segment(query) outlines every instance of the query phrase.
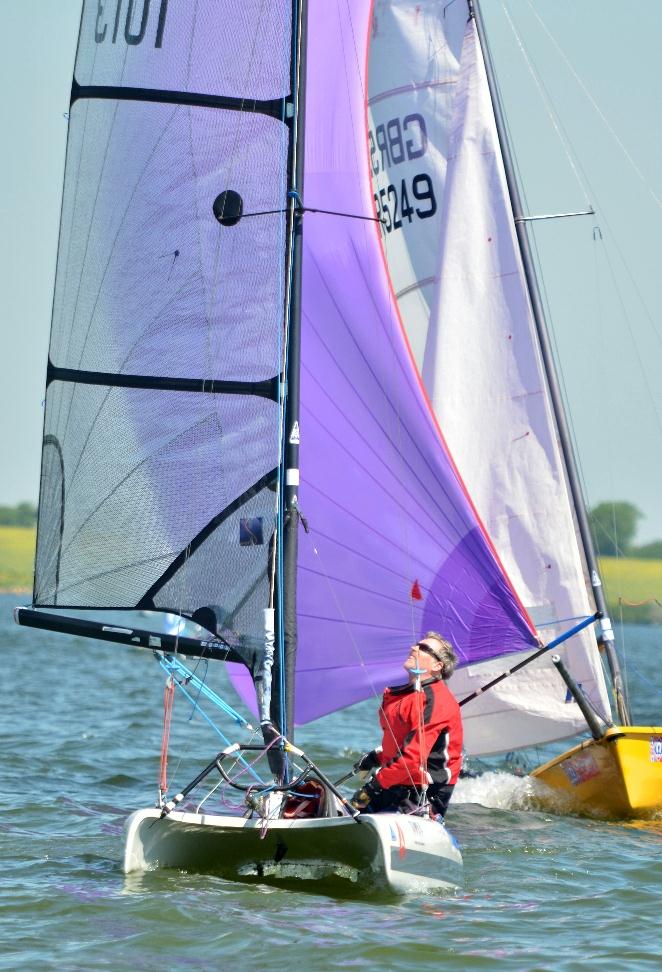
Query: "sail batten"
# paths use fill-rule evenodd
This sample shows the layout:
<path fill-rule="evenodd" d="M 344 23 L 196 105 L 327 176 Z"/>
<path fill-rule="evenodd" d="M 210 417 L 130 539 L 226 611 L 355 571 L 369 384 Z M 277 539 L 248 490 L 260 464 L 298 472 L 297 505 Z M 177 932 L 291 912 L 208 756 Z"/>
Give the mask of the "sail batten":
<path fill-rule="evenodd" d="M 186 391 L 208 394 L 249 394 L 278 400 L 280 375 L 274 376 L 271 380 L 248 382 L 221 380 L 210 378 L 184 378 L 173 376 L 141 375 L 133 374 L 85 371 L 79 369 L 59 368 L 49 362 L 47 373 L 47 385 L 56 380 L 87 385 L 100 385 L 111 388 L 116 387 Z"/>
<path fill-rule="evenodd" d="M 251 99 L 208 94 L 183 90 L 172 90 L 137 87 L 90 85 L 80 85 L 74 80 L 71 93 L 71 105 L 78 101 L 101 99 L 116 101 L 148 102 L 195 107 L 203 107 L 250 113 L 260 113 L 289 123 L 291 102 L 289 98 L 265 100 Z"/>

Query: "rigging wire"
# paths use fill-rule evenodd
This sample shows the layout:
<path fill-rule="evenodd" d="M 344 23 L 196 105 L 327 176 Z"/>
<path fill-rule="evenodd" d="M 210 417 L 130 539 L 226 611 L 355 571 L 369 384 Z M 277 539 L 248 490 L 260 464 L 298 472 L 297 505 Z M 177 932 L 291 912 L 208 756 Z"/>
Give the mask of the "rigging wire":
<path fill-rule="evenodd" d="M 159 807 L 163 804 L 165 795 L 168 789 L 167 774 L 168 753 L 171 723 L 173 707 L 175 687 L 174 679 L 171 674 L 166 681 L 164 692 L 164 719 L 162 739 L 160 772 L 159 783 Z"/>
<path fill-rule="evenodd" d="M 588 497 L 587 484 L 578 449 L 578 438 L 573 413 L 569 406 L 569 397 L 566 379 L 559 350 L 556 330 L 553 325 L 554 317 L 537 239 L 536 226 L 532 224 L 529 229 L 528 236 L 535 259 L 537 280 L 545 311 L 545 317 L 549 325 L 548 330 L 554 353 L 566 416 L 571 438 L 582 495 Z M 504 3 L 501 3 L 535 85 L 539 92 L 555 130 L 561 139 L 566 155 L 570 159 L 571 155 L 567 137 L 563 138 L 564 128 L 559 118 L 554 116 L 547 91 L 533 64 L 506 8 Z M 504 97 L 497 73 L 495 71 L 494 82 L 499 90 L 503 117 L 511 150 L 512 161 L 516 170 L 518 186 L 526 211 L 531 211 L 527 193 L 526 184 L 515 147 L 516 143 L 506 108 L 507 101 Z M 581 166 L 571 163 L 571 168 L 577 179 L 580 189 L 588 202 L 588 196 L 579 173 Z M 580 550 L 584 549 L 580 543 Z"/>
<path fill-rule="evenodd" d="M 503 8 L 523 57 L 562 145 L 574 176 L 587 197 L 590 189 L 592 199 L 600 211 L 600 220 L 609 232 L 610 242 L 614 247 L 633 289 L 637 296 L 656 339 L 662 343 L 661 337 L 641 291 L 619 244 L 617 236 L 612 231 L 607 218 L 591 183 L 585 172 L 568 136 L 560 121 L 549 92 L 533 66 L 504 2 Z M 662 417 L 646 371 L 637 339 L 607 246 L 603 245 L 598 252 L 598 244 L 606 242 L 599 227 L 595 227 L 593 232 L 594 246 L 594 273 L 597 297 L 597 318 L 600 322 L 603 317 L 599 276 L 598 255 L 602 251 L 621 313 L 629 333 L 630 341 L 657 423 L 658 429 L 662 430 Z M 660 200 L 650 188 L 640 170 L 577 73 L 529 0 L 529 7 L 567 66 L 611 136 L 615 139 L 629 163 L 655 200 L 661 206 Z M 572 422 L 572 411 L 566 408 L 570 416 L 575 453 L 579 456 L 576 431 Z M 541 281 L 544 289 L 544 277 L 540 272 L 541 262 L 534 233 L 532 234 Z M 568 396 L 563 369 L 559 367 L 562 376 L 564 397 L 567 406 Z M 583 470 L 578 462 L 584 495 L 588 495 Z M 549 320 L 552 320 L 549 298 L 545 288 L 545 301 Z M 613 463 L 609 462 L 607 466 L 613 494 Z M 552 332 L 557 362 L 561 361 L 554 330 Z M 603 338 L 603 328 L 598 325 L 598 331 L 603 342 L 603 357 L 607 356 Z M 623 629 L 621 635 L 624 652 L 626 647 Z M 622 629 L 622 602 L 619 598 Z M 613 530 L 615 536 L 615 522 Z"/>
<path fill-rule="evenodd" d="M 530 0 L 526 0 L 529 7 L 545 33 L 566 65 L 575 80 L 609 133 L 612 137 L 637 176 L 645 187 L 658 207 L 662 210 L 662 200 L 652 189 L 644 174 L 634 160 L 620 137 L 609 121 L 582 79 Z"/>
<path fill-rule="evenodd" d="M 193 708 L 208 724 L 221 739 L 226 747 L 231 745 L 230 741 L 211 718 L 198 703 L 185 686 L 183 681 L 174 680 L 177 687 L 191 704 Z M 246 768 L 260 785 L 264 785 L 264 781 L 259 776 L 241 756 L 238 758 L 240 762 L 244 763 Z M 170 675 L 170 669 L 161 658 L 158 658 L 160 666 Z M 179 759 L 177 770 L 182 761 L 183 757 Z"/>
<path fill-rule="evenodd" d="M 558 115 L 548 109 L 548 115 L 552 126 L 558 137 L 566 156 L 569 167 L 579 186 L 580 190 L 585 198 L 586 205 L 590 207 L 590 199 L 587 188 L 584 184 L 577 164 L 570 150 L 568 137 L 564 127 Z M 535 69 L 520 35 L 513 21 L 505 0 L 502 5 L 506 19 L 511 29 L 523 60 L 543 101 L 547 106 L 551 101 L 547 89 L 538 73 Z"/>
<path fill-rule="evenodd" d="M 570 400 L 565 373 L 562 363 L 556 330 L 553 326 L 554 317 L 539 247 L 535 226 L 531 226 L 528 234 L 535 256 L 537 276 L 545 309 L 545 316 L 550 325 L 548 329 L 554 351 L 554 355 L 560 380 L 565 412 L 569 427 L 582 493 L 585 498 L 589 495 L 585 473 L 581 462 L 574 414 L 569 404 Z M 553 129 L 557 134 L 571 171 L 585 200 L 586 206 L 590 206 L 590 198 L 587 185 L 582 177 L 581 168 L 571 150 L 570 141 L 563 123 L 553 107 L 553 103 L 546 86 L 536 69 L 524 43 L 515 25 L 508 8 L 504 0 L 502 7 L 522 57 L 542 101 Z M 529 210 L 529 205 L 526 200 L 525 185 L 519 162 L 513 148 L 513 157 L 517 167 L 519 188 Z M 515 144 L 511 129 L 508 124 L 510 145 Z M 503 97 L 502 105 L 506 106 Z"/>
<path fill-rule="evenodd" d="M 523 43 L 511 19 L 509 18 L 516 40 L 526 59 L 526 64 L 533 80 L 539 91 L 549 117 L 560 138 L 567 158 L 583 192 L 597 204 L 599 203 L 598 195 L 583 166 L 579 154 L 575 150 L 555 108 L 553 100 L 542 79 L 525 51 Z M 605 208 L 601 204 L 597 206 L 600 212 L 600 221 L 609 232 L 610 242 L 616 251 L 633 289 L 637 295 L 653 333 L 658 342 L 662 345 L 662 335 L 658 329 L 657 323 L 650 311 L 629 265 L 618 242 L 618 235 L 612 229 L 607 217 Z M 601 118 L 603 117 L 598 107 L 594 105 Z M 573 73 L 579 84 L 583 82 Z M 600 231 L 598 239 L 603 240 L 603 236 Z M 564 55 L 554 40 L 556 48 Z M 544 25 L 536 12 L 537 19 Z"/>

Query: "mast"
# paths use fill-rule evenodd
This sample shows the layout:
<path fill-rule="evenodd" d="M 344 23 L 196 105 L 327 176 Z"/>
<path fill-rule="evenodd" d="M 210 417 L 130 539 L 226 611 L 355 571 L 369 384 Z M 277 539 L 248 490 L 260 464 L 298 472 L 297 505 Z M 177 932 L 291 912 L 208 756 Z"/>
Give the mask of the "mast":
<path fill-rule="evenodd" d="M 631 723 L 625 697 L 622 677 L 614 644 L 614 635 L 600 578 L 597 560 L 590 529 L 576 461 L 566 418 L 538 284 L 508 138 L 504 121 L 504 115 L 478 0 L 468 0 L 469 14 L 475 20 L 478 36 L 484 59 L 489 89 L 505 171 L 506 178 L 533 316 L 550 394 L 552 408 L 555 418 L 580 536 L 591 580 L 591 586 L 596 606 L 601 615 L 598 643 L 606 651 L 619 718 L 624 725 Z"/>
<path fill-rule="evenodd" d="M 279 643 L 278 661 L 274 667 L 272 695 L 275 703 L 273 707 L 280 731 L 291 741 L 293 737 L 294 715 L 294 691 L 297 639 L 296 599 L 299 511 L 298 507 L 301 333 L 301 312 L 303 229 L 304 117 L 305 48 L 307 0 L 293 0 L 292 91 L 292 120 L 288 167 L 286 296 L 285 317 L 286 366 L 284 398 L 284 431 L 280 507 L 280 518 L 282 533 L 282 572 L 279 577 L 278 639 Z"/>

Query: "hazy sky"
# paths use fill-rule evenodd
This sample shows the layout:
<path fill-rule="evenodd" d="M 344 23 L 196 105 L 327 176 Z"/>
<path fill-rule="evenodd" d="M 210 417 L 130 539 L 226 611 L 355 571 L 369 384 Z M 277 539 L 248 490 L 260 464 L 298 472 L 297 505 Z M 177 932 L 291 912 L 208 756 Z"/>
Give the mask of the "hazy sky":
<path fill-rule="evenodd" d="M 482 0 L 530 215 L 596 208 L 596 216 L 537 223 L 535 238 L 543 269 L 543 286 L 549 305 L 589 501 L 628 499 L 647 515 L 638 535 L 642 541 L 662 537 L 662 384 L 658 378 L 662 361 L 660 234 L 662 230 L 662 120 L 659 39 L 662 35 L 662 2 L 640 6 L 612 0 Z M 37 499 L 45 367 L 54 276 L 70 84 L 82 0 L 0 0 L 3 18 L 0 65 L 0 119 L 3 141 L 0 164 L 2 231 L 0 238 L 0 359 L 4 368 L 0 391 L 0 504 Z"/>

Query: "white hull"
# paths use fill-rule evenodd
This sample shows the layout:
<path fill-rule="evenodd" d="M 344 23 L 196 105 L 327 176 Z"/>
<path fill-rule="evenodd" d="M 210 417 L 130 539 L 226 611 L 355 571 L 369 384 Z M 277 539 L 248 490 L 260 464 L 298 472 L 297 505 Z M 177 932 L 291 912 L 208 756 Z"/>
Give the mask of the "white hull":
<path fill-rule="evenodd" d="M 346 817 L 270 821 L 265 834 L 260 819 L 174 812 L 161 821 L 158 809 L 135 811 L 127 820 L 124 869 L 126 873 L 163 867 L 217 873 L 233 879 L 298 880 L 322 881 L 331 877 L 341 878 L 358 886 L 400 894 L 452 889 L 462 882 L 462 857 L 455 841 L 444 826 L 430 819 L 396 814 L 362 815 L 359 821 Z"/>

